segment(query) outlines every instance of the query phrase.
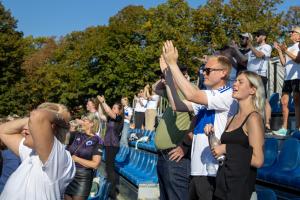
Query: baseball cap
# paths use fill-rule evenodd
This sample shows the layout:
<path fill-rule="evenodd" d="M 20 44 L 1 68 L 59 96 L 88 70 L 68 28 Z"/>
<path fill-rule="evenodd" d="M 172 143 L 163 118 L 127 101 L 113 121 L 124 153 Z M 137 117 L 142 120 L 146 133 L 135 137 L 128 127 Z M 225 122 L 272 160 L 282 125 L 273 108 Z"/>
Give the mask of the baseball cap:
<path fill-rule="evenodd" d="M 240 36 L 245 37 L 246 37 L 251 40 L 253 40 L 253 37 L 251 33 L 245 32 L 246 33 L 241 33 Z"/>
<path fill-rule="evenodd" d="M 262 36 L 267 36 L 267 32 L 265 30 L 261 29 L 253 33 L 254 35 L 259 36 L 264 35 Z"/>
<path fill-rule="evenodd" d="M 300 34 L 300 27 L 298 26 L 293 26 L 291 30 L 289 31 L 292 32 L 296 32 Z"/>

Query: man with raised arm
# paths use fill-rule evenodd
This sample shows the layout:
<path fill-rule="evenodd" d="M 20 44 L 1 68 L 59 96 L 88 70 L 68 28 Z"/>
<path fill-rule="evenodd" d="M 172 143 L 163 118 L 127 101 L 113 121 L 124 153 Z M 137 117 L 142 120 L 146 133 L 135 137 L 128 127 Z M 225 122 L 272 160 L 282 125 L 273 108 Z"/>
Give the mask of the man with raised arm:
<path fill-rule="evenodd" d="M 188 191 L 190 171 L 190 147 L 191 143 L 190 141 L 184 142 L 183 140 L 186 134 L 189 132 L 191 117 L 188 112 L 173 112 L 174 109 L 172 99 L 168 98 L 171 106 L 167 107 L 156 129 L 155 144 L 158 151 L 157 171 L 160 191 L 160 200 L 189 200 Z M 153 89 L 155 93 L 165 98 L 167 97 L 166 87 L 164 78 L 162 78 L 153 85 Z M 166 65 L 166 63 L 160 58 L 160 65 Z M 187 68 L 181 67 L 181 71 L 185 72 Z M 180 92 L 179 94 L 183 99 L 183 96 Z M 184 77 L 188 79 L 188 75 Z"/>
<path fill-rule="evenodd" d="M 177 111 L 193 111 L 197 116 L 195 127 L 193 133 L 193 137 L 191 153 L 191 181 L 189 187 L 189 198 L 192 200 L 196 199 L 207 200 L 212 200 L 215 186 L 215 178 L 218 166 L 218 163 L 213 156 L 209 147 L 207 136 L 204 133 L 204 126 L 209 123 L 214 124 L 215 130 L 215 134 L 219 139 L 223 132 L 228 118 L 235 113 L 237 104 L 234 101 L 232 97 L 232 89 L 226 86 L 231 67 L 230 61 L 225 56 L 215 56 L 209 57 L 204 69 L 204 83 L 209 90 L 200 90 L 192 85 L 182 74 L 177 64 L 178 56 L 178 52 L 171 41 L 165 41 L 163 48 L 163 58 L 167 64 L 168 67 L 163 67 L 162 69 L 167 81 L 167 92 L 172 95 L 174 105 Z M 174 88 L 171 81 L 173 79 L 184 96 L 186 100 L 181 101 L 174 92 Z"/>

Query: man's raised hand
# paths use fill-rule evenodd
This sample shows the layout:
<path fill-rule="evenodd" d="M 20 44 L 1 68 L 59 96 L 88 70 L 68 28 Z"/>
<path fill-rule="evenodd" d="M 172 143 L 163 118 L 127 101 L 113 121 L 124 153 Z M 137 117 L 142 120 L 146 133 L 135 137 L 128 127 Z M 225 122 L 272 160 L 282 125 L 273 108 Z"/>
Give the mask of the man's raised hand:
<path fill-rule="evenodd" d="M 172 42 L 173 41 L 167 40 L 165 43 L 164 41 L 163 50 L 163 56 L 164 58 L 166 63 L 171 67 L 175 65 L 177 65 L 178 56 L 178 52 L 176 46 L 175 48 Z"/>
<path fill-rule="evenodd" d="M 165 70 L 167 70 L 168 66 L 163 56 L 164 55 L 161 55 L 159 61 L 161 70 L 164 74 Z"/>

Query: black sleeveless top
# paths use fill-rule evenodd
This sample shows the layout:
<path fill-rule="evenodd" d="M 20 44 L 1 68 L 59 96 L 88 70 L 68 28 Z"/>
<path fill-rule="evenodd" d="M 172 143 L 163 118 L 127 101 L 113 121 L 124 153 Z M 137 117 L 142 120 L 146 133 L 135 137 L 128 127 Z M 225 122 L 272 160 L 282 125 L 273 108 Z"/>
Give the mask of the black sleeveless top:
<path fill-rule="evenodd" d="M 249 117 L 253 112 L 251 112 L 237 129 L 230 131 L 226 131 L 233 120 L 235 116 L 230 121 L 221 137 L 221 143 L 226 145 L 226 158 L 223 166 L 220 166 L 217 173 L 216 181 L 216 185 L 215 196 L 220 199 L 229 200 L 245 200 L 250 199 L 252 192 L 255 191 L 256 168 L 251 167 L 252 148 L 249 144 L 248 136 L 247 136 L 242 128 L 247 121 Z"/>

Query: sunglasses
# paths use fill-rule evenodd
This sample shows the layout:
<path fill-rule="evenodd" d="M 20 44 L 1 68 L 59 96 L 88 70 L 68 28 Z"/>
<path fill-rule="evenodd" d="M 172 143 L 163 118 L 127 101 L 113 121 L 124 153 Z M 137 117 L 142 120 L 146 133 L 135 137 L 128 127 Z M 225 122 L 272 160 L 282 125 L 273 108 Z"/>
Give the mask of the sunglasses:
<path fill-rule="evenodd" d="M 208 75 L 213 71 L 221 71 L 225 69 L 222 69 L 218 68 L 220 69 L 208 68 L 203 68 L 203 70 L 202 68 L 203 72 L 207 73 L 205 74 Z"/>
<path fill-rule="evenodd" d="M 245 39 L 249 39 L 249 38 L 244 36 L 240 36 L 240 39 L 243 39 L 241 40 Z"/>

